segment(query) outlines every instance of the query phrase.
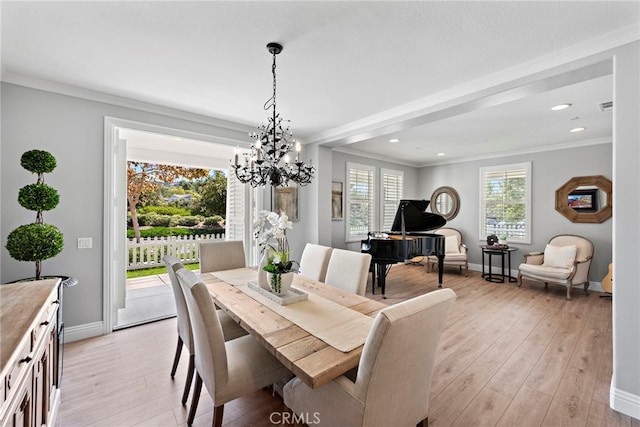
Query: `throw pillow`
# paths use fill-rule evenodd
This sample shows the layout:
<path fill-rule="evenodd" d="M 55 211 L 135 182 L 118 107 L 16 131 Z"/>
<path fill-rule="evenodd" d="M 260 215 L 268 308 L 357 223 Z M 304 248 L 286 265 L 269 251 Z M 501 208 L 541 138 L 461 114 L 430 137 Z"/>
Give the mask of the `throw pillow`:
<path fill-rule="evenodd" d="M 460 252 L 460 250 L 457 237 L 458 236 L 452 235 L 448 236 L 446 236 L 445 241 L 445 254 L 461 253 Z"/>
<path fill-rule="evenodd" d="M 573 265 L 576 255 L 576 245 L 564 246 L 555 246 L 547 243 L 544 253 L 544 260 L 543 265 L 551 267 L 564 268 L 569 268 Z"/>

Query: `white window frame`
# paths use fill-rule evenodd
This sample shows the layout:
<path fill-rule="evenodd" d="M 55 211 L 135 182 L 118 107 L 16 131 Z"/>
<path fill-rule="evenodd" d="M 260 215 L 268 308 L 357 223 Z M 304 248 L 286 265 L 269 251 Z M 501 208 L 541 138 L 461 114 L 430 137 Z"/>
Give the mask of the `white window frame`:
<path fill-rule="evenodd" d="M 376 170 L 375 166 L 346 162 L 346 180 L 345 191 L 346 195 L 345 212 L 345 242 L 356 242 L 366 238 L 368 231 L 372 231 L 377 223 L 376 218 Z M 351 170 L 359 170 L 370 174 L 369 182 L 371 187 L 368 192 L 367 196 L 370 204 L 369 209 L 368 230 L 358 233 L 352 233 L 350 225 L 351 223 L 351 205 L 357 201 L 351 199 Z"/>
<path fill-rule="evenodd" d="M 479 239 L 486 242 L 486 208 L 485 191 L 486 175 L 489 173 L 503 172 L 506 174 L 508 171 L 525 170 L 525 189 L 524 193 L 525 203 L 524 236 L 520 237 L 514 236 L 508 236 L 508 242 L 527 244 L 531 244 L 531 237 L 532 233 L 531 226 L 531 201 L 532 173 L 531 162 L 516 163 L 486 167 L 481 167 L 479 177 L 479 194 L 480 198 L 479 209 Z"/>
<path fill-rule="evenodd" d="M 400 201 L 403 197 L 404 185 L 404 175 L 403 171 L 384 168 L 380 168 L 380 172 L 379 213 L 380 223 L 378 227 L 380 231 L 390 231 Z M 385 185 L 386 176 L 396 180 L 394 184 L 394 191 L 398 196 L 394 199 L 390 198 L 389 200 L 385 197 L 388 190 L 387 185 Z M 385 210 L 386 210 L 389 215 L 385 215 Z"/>

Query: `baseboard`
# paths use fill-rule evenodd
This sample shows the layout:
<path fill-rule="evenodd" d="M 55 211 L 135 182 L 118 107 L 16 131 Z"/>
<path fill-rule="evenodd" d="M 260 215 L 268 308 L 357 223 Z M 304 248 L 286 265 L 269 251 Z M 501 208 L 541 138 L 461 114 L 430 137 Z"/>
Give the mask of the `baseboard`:
<path fill-rule="evenodd" d="M 590 281 L 588 290 L 596 292 L 605 292 L 602 286 L 601 282 Z M 483 271 L 483 266 L 480 264 L 475 264 L 469 263 L 469 270 L 481 272 Z M 500 267 L 492 266 L 492 274 L 501 274 L 501 270 Z M 519 270 L 515 270 L 511 269 L 511 277 L 517 277 Z M 575 289 L 581 288 L 580 286 Z"/>
<path fill-rule="evenodd" d="M 618 412 L 619 412 L 634 418 L 640 420 L 640 396 L 636 395 L 617 389 L 612 385 L 610 389 L 610 404 L 611 408 Z"/>
<path fill-rule="evenodd" d="M 104 323 L 101 321 L 75 326 L 69 327 L 65 327 L 64 332 L 64 342 L 67 343 L 80 340 L 94 337 L 99 336 L 104 334 Z"/>

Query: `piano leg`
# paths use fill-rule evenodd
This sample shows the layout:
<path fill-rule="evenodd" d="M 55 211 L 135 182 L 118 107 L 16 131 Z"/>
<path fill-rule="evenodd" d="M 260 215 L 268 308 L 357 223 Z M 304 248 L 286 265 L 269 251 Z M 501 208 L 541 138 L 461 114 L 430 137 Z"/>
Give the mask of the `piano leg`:
<path fill-rule="evenodd" d="M 438 260 L 438 288 L 442 288 L 443 275 L 444 265 L 444 253 L 443 255 L 439 255 L 437 256 Z"/>
<path fill-rule="evenodd" d="M 373 274 L 374 278 L 377 274 L 378 286 L 381 287 L 382 299 L 386 299 L 385 293 L 385 289 L 387 269 L 387 265 L 382 262 L 376 262 Z M 375 294 L 375 279 L 372 284 L 372 294 Z"/>

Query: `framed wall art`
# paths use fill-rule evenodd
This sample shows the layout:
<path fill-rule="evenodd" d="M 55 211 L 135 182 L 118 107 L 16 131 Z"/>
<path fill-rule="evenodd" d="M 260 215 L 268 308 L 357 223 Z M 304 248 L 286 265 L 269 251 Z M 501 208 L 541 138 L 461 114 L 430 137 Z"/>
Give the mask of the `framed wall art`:
<path fill-rule="evenodd" d="M 289 220 L 294 221 L 299 221 L 298 212 L 298 191 L 297 184 L 291 183 L 284 187 L 273 187 L 272 194 L 272 210 L 279 214 L 283 212 L 288 216 Z"/>
<path fill-rule="evenodd" d="M 343 220 L 343 182 L 334 181 L 332 182 L 331 205 L 331 210 L 332 220 Z"/>

